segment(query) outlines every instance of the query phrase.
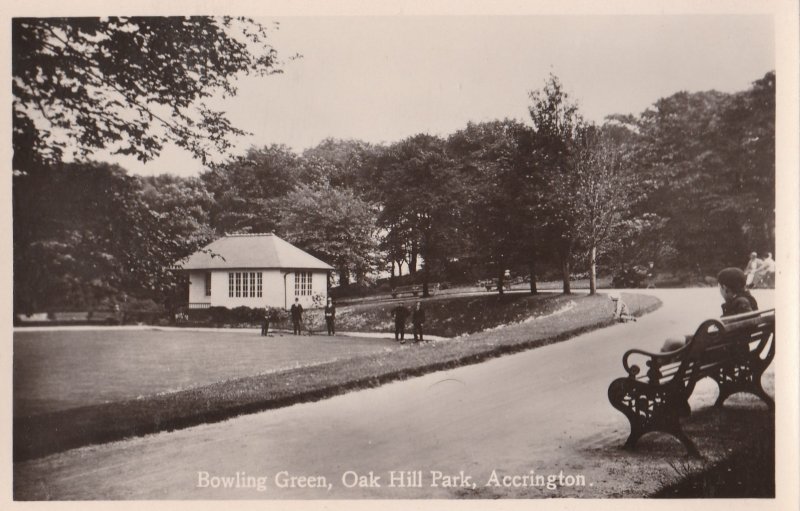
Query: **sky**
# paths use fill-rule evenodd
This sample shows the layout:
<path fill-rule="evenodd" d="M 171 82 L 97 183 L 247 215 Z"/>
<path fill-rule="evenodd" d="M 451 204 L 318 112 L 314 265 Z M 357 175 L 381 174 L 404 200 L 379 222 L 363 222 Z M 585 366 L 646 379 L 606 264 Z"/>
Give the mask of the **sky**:
<path fill-rule="evenodd" d="M 587 119 L 599 122 L 612 113 L 639 114 L 658 99 L 682 91 L 741 91 L 775 67 L 773 22 L 770 16 L 744 15 L 691 15 L 683 16 L 424 16 L 258 18 L 261 23 L 280 22 L 270 41 L 283 59 L 283 74 L 238 79 L 239 95 L 212 104 L 227 113 L 233 124 L 253 134 L 239 139 L 234 153 L 243 153 L 248 147 L 282 143 L 299 152 L 329 137 L 388 144 L 419 133 L 447 136 L 468 123 L 507 118 L 528 122 L 529 91 L 541 88 L 550 73 L 556 74 Z M 134 159 L 96 153 L 95 158 L 116 162 L 133 173 L 148 175 L 167 172 L 185 176 L 198 175 L 204 167 L 181 148 L 167 147 L 159 158 L 144 165 Z M 298 52 L 303 58 L 287 59 Z"/>

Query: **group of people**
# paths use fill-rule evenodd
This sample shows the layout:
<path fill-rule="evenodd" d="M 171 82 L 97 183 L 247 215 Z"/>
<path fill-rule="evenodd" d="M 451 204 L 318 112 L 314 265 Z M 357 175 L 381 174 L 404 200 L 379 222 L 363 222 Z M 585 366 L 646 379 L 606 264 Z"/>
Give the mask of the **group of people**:
<path fill-rule="evenodd" d="M 401 344 L 405 344 L 405 328 L 407 319 L 410 314 L 412 321 L 414 342 L 419 343 L 424 342 L 423 335 L 423 325 L 425 322 L 425 313 L 420 301 L 417 301 L 411 311 L 402 303 L 392 310 L 392 315 L 394 319 L 395 327 L 395 341 L 399 341 Z"/>
<path fill-rule="evenodd" d="M 290 316 L 292 320 L 293 330 L 293 335 L 300 335 L 302 332 L 304 310 L 298 299 L 300 298 L 295 298 L 295 302 L 290 309 Z M 336 310 L 331 298 L 328 298 L 326 307 L 324 309 L 324 316 L 328 335 L 335 335 L 335 318 Z M 266 309 L 263 317 L 261 335 L 267 337 L 271 318 L 270 309 Z"/>
<path fill-rule="evenodd" d="M 759 258 L 757 252 L 751 252 L 749 261 L 743 270 L 746 276 L 746 288 L 751 289 L 757 287 L 774 287 L 775 279 L 775 262 L 771 253 L 767 252 L 763 259 Z"/>
<path fill-rule="evenodd" d="M 402 303 L 392 310 L 395 326 L 395 340 L 405 344 L 405 328 L 407 320 L 410 316 L 412 320 L 414 343 L 424 342 L 423 333 L 423 326 L 425 322 L 425 312 L 420 301 L 417 301 L 411 311 Z M 293 335 L 299 335 L 302 331 L 304 310 L 297 297 L 290 309 L 290 316 L 293 323 Z M 324 316 L 328 335 L 335 335 L 335 320 L 336 310 L 331 298 L 328 298 L 326 307 L 324 309 Z M 261 335 L 267 337 L 271 318 L 270 311 L 266 310 L 263 318 Z"/>

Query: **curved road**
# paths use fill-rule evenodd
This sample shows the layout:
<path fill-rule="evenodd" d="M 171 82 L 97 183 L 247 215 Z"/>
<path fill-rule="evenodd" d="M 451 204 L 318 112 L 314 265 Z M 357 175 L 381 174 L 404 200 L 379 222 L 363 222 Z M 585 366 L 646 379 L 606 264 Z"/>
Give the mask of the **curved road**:
<path fill-rule="evenodd" d="M 616 325 L 542 348 L 324 400 L 246 416 L 219 423 L 70 451 L 14 466 L 15 499 L 124 499 L 399 498 L 613 496 L 637 496 L 655 488 L 659 475 L 667 477 L 671 470 L 660 457 L 622 453 L 618 448 L 627 435 L 627 420 L 607 403 L 607 384 L 623 374 L 620 359 L 625 350 L 634 347 L 657 351 L 665 337 L 690 333 L 702 319 L 719 316 L 720 297 L 716 288 L 681 290 L 646 290 L 662 299 L 664 307 L 634 323 Z M 658 438 L 649 442 L 649 449 L 682 459 L 683 449 L 669 438 Z M 692 406 L 706 405 L 713 397 L 713 389 L 701 388 Z M 772 291 L 755 292 L 762 308 L 772 307 Z"/>

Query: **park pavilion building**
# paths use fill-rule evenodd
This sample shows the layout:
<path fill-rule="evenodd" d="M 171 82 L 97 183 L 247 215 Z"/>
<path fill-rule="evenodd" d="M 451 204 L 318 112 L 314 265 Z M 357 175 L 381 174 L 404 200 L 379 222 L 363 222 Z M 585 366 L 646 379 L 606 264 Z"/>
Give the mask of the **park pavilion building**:
<path fill-rule="evenodd" d="M 312 308 L 314 296 L 321 295 L 323 304 L 327 297 L 327 276 L 333 267 L 271 233 L 259 234 L 228 234 L 193 254 L 180 267 L 189 274 L 189 308 L 207 308 L 213 306 L 262 308 L 266 306 L 288 308 L 298 299 L 304 308 Z"/>

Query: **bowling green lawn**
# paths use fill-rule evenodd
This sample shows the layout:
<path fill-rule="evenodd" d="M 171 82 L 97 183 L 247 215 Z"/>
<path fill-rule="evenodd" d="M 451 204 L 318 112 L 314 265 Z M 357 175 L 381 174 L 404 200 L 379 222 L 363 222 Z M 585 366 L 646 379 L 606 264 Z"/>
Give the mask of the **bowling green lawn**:
<path fill-rule="evenodd" d="M 318 399 L 482 360 L 560 341 L 612 323 L 612 302 L 605 296 L 545 294 L 536 296 L 521 293 L 500 298 L 494 295 L 450 298 L 452 316 L 445 316 L 447 302 L 439 298 L 427 311 L 435 313 L 440 325 L 458 316 L 462 331 L 469 332 L 477 323 L 484 327 L 483 331 L 436 340 L 421 345 L 396 343 L 392 338 L 314 335 L 295 336 L 281 331 L 262 338 L 257 329 L 159 330 L 145 327 L 131 330 L 106 328 L 75 330 L 58 329 L 34 331 L 16 330 L 14 334 L 14 390 L 15 458 L 26 459 L 83 445 L 222 420 L 233 416 Z M 644 295 L 623 295 L 634 314 L 656 309 L 661 301 Z M 350 313 L 369 318 L 376 305 L 368 304 Z"/>
<path fill-rule="evenodd" d="M 501 300 L 494 296 L 438 300 L 428 307 L 429 333 L 461 336 L 420 347 L 395 343 L 391 338 L 367 338 L 344 335 L 294 335 L 284 332 L 273 332 L 266 338 L 256 329 L 179 330 L 138 329 L 132 330 L 104 328 L 80 330 L 59 329 L 28 331 L 17 329 L 14 333 L 14 413 L 18 417 L 124 400 L 135 400 L 253 376 L 297 370 L 365 356 L 380 359 L 391 366 L 393 359 L 442 360 L 465 351 L 473 352 L 494 348 L 505 341 L 517 343 L 528 337 L 539 338 L 575 327 L 586 327 L 609 318 L 610 302 L 604 297 L 548 295 L 532 296 L 520 294 Z M 369 330 L 369 323 L 375 323 L 375 330 L 385 330 L 390 318 L 388 306 L 367 305 L 341 310 L 340 328 Z M 630 304 L 639 311 L 652 306 L 658 300 L 636 297 Z M 478 328 L 484 329 L 483 334 L 463 335 Z"/>

